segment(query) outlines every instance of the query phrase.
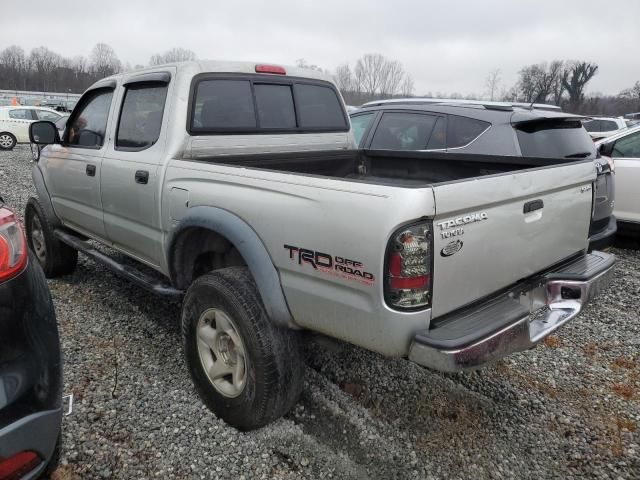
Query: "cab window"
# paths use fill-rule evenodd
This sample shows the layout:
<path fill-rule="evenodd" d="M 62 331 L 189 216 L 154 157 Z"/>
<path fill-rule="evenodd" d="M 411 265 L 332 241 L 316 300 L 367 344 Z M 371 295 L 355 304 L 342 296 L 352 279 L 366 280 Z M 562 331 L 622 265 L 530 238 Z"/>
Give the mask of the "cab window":
<path fill-rule="evenodd" d="M 113 90 L 109 89 L 103 89 L 88 93 L 88 97 L 84 98 L 75 110 L 67 125 L 65 144 L 69 146 L 74 146 L 86 148 L 99 148 L 104 144 L 106 132 L 108 116 L 113 94 Z"/>
<path fill-rule="evenodd" d="M 116 149 L 142 150 L 154 145 L 159 139 L 168 85 L 143 83 L 130 85 L 126 90 L 121 110 L 115 144 Z"/>

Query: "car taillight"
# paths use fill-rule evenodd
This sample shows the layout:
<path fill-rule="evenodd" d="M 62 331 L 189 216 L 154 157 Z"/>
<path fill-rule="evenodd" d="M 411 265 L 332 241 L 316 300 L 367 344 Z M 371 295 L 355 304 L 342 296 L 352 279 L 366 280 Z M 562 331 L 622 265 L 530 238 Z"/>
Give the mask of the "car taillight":
<path fill-rule="evenodd" d="M 432 231 L 430 223 L 420 223 L 404 227 L 395 232 L 390 241 L 387 254 L 387 266 L 385 292 L 387 303 L 392 307 L 407 309 L 431 306 L 431 287 L 432 279 L 431 275 L 432 253 Z"/>
<path fill-rule="evenodd" d="M 0 480 L 19 480 L 34 470 L 41 462 L 39 457 L 34 451 L 23 451 L 3 460 L 0 459 Z"/>
<path fill-rule="evenodd" d="M 6 208 L 0 208 L 0 282 L 10 279 L 22 271 L 27 261 L 27 248 L 25 236 L 21 226 L 19 222 L 12 211 Z"/>

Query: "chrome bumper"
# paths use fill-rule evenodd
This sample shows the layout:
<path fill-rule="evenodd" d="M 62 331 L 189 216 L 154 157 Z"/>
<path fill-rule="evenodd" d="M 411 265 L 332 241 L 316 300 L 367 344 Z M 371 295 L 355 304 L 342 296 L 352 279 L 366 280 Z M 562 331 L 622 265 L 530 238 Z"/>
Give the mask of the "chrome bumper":
<path fill-rule="evenodd" d="M 577 315 L 588 302 L 596 296 L 611 283 L 614 269 L 615 256 L 602 252 L 593 252 L 580 259 L 585 265 L 577 268 L 575 262 L 556 271 L 548 273 L 542 277 L 536 288 L 521 294 L 525 296 L 535 291 L 543 293 L 543 308 L 521 316 L 514 321 L 482 338 L 455 348 L 443 348 L 428 344 L 429 331 L 416 335 L 410 348 L 409 359 L 423 366 L 446 372 L 476 369 L 488 363 L 499 359 L 509 354 L 529 349 Z M 504 301 L 520 306 L 518 312 L 522 314 L 522 308 L 512 293 L 505 295 Z M 467 323 L 473 323 L 473 313 L 467 313 L 464 318 Z"/>

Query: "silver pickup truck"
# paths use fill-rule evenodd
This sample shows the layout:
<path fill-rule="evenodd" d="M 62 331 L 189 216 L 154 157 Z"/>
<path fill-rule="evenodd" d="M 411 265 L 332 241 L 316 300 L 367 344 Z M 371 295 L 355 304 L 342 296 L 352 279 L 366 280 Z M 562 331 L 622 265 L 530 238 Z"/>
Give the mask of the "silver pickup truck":
<path fill-rule="evenodd" d="M 344 104 L 332 82 L 315 71 L 250 63 L 192 62 L 156 67 L 103 79 L 85 92 L 71 116 L 62 139 L 52 122 L 35 122 L 29 134 L 33 144 L 45 145 L 34 164 L 33 177 L 39 197 L 28 200 L 25 217 L 29 243 L 49 277 L 73 272 L 79 250 L 136 283 L 160 295 L 183 296 L 182 325 L 185 356 L 195 384 L 205 403 L 218 415 L 241 430 L 259 427 L 289 411 L 302 389 L 301 330 L 309 330 L 352 343 L 387 356 L 406 357 L 423 366 L 443 371 L 470 370 L 514 352 L 528 349 L 579 313 L 584 304 L 609 282 L 614 256 L 586 249 L 596 173 L 592 160 L 533 158 L 418 152 L 356 150 Z M 119 263 L 96 246 L 96 242 L 113 248 L 162 274 L 155 276 Z"/>

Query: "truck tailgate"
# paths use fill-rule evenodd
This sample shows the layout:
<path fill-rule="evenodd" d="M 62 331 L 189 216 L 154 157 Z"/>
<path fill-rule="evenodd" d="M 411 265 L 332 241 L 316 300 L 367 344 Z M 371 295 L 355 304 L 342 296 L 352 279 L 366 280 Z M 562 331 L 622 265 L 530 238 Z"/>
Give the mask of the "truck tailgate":
<path fill-rule="evenodd" d="M 477 300 L 547 268 L 585 249 L 587 245 L 592 205 L 592 183 L 596 176 L 593 161 L 579 162 L 434 185 L 435 210 L 434 229 L 433 299 L 432 316 L 436 317 Z"/>

